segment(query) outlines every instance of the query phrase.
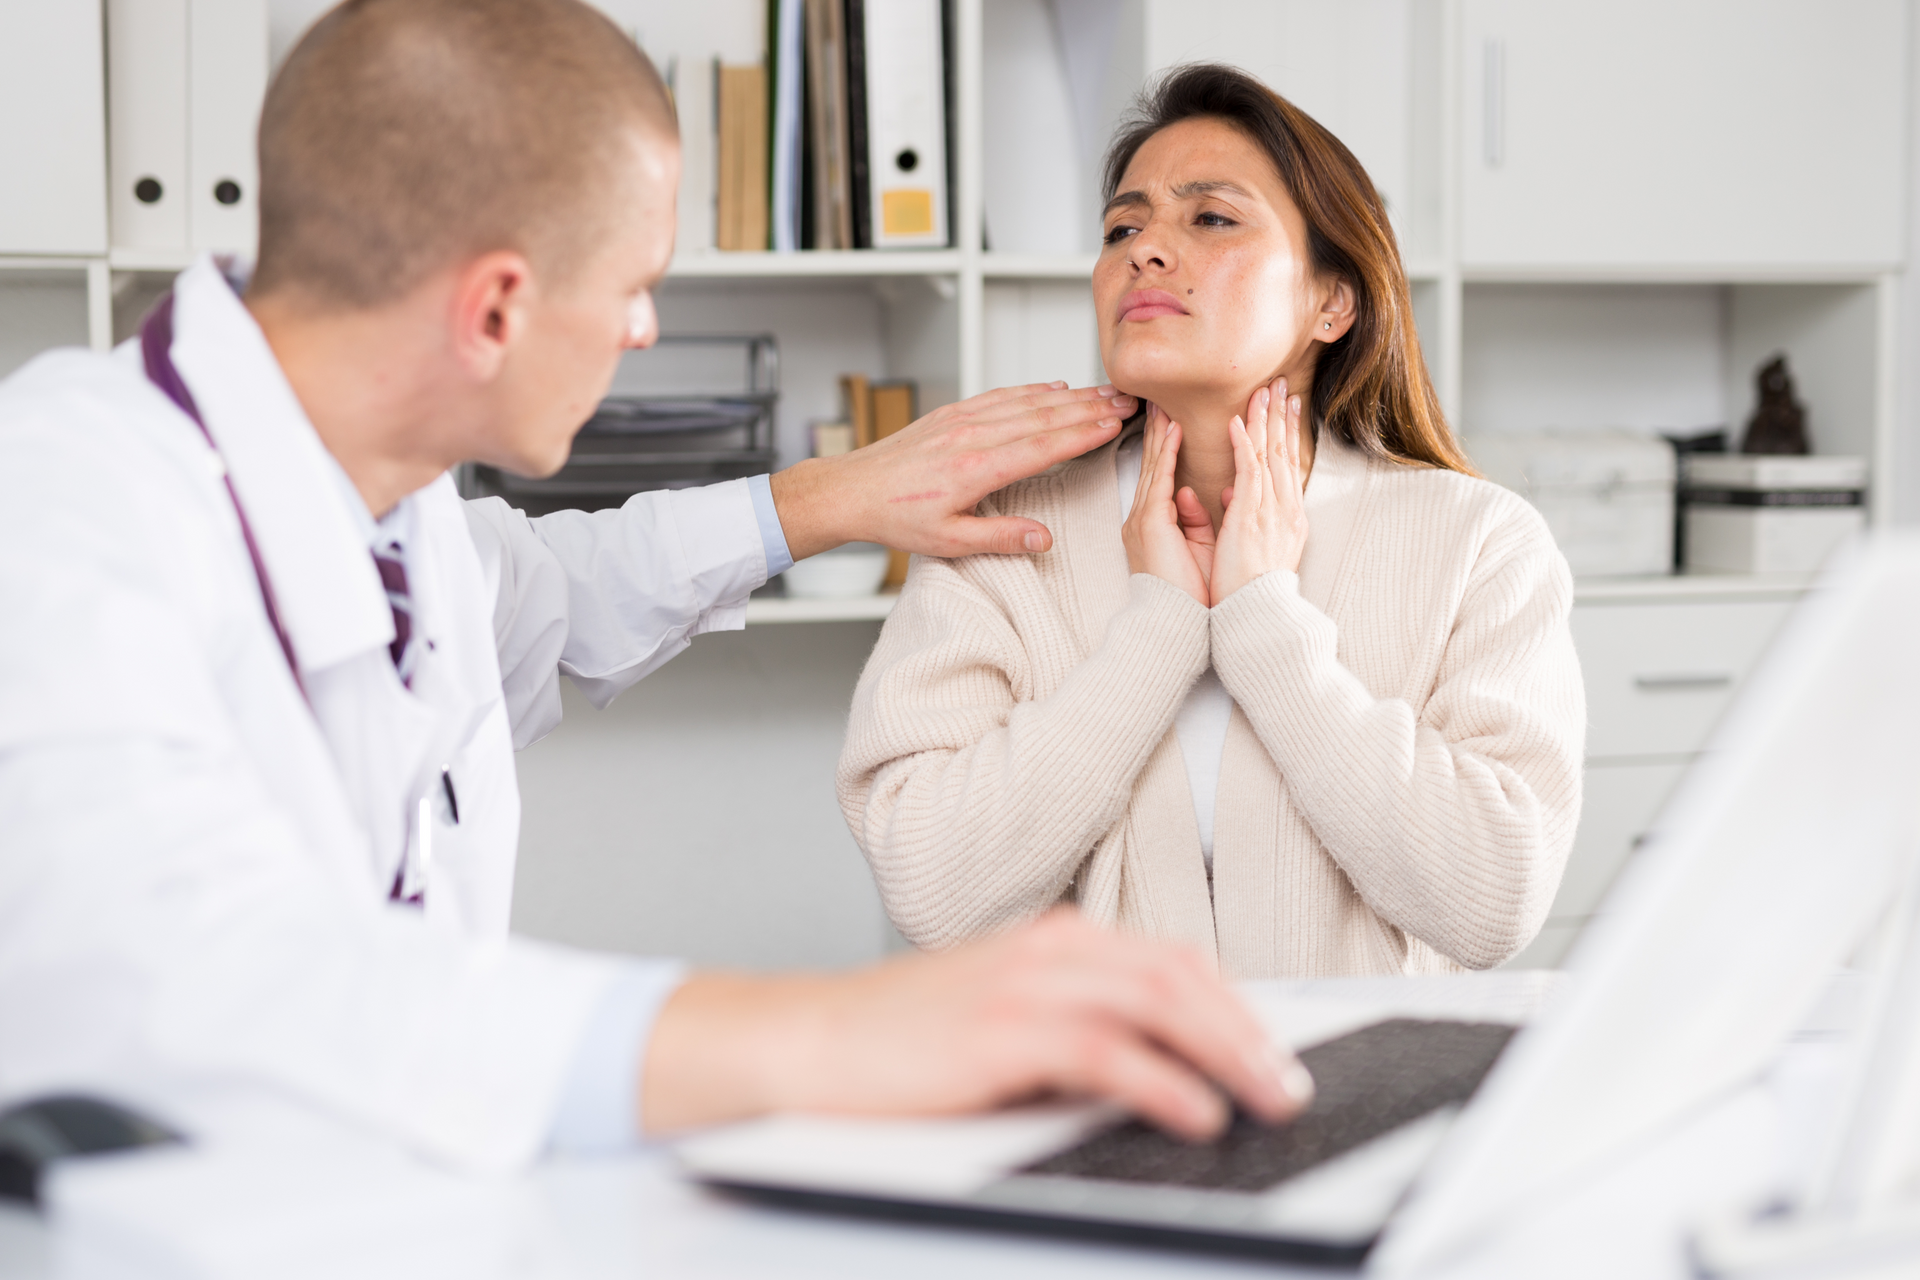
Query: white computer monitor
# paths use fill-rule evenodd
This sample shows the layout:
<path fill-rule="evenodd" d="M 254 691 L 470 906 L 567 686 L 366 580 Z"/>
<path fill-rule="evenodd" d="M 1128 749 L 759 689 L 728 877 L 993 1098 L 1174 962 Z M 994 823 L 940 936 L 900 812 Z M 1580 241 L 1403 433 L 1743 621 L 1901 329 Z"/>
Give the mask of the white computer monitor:
<path fill-rule="evenodd" d="M 1608 1158 L 1631 1149 L 1762 1071 L 1888 903 L 1914 847 L 1920 795 L 1920 536 L 1886 535 L 1858 543 L 1837 559 L 1783 630 L 1569 958 L 1567 986 L 1498 1063 L 1368 1260 L 1381 1273 L 1399 1273 L 1430 1264 L 1557 1195 Z"/>

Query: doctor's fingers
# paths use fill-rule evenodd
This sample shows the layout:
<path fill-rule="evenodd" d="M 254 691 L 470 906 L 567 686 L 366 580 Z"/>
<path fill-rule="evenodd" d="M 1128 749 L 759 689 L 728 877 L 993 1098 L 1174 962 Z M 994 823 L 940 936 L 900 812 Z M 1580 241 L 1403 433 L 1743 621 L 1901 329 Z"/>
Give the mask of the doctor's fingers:
<path fill-rule="evenodd" d="M 1095 418 L 1114 415 L 1129 417 L 1139 408 L 1136 398 L 1108 384 L 1095 387 L 1067 388 L 1063 382 L 990 391 L 956 404 L 966 417 L 983 426 L 1017 430 L 1023 424 L 1037 424 L 1043 429 L 1072 425 Z"/>
<path fill-rule="evenodd" d="M 1120 1025 L 1082 1022 L 1048 1029 L 1047 1063 L 1034 1083 L 1035 1089 L 1092 1097 L 1116 1103 L 1144 1119 L 1183 1138 L 1197 1142 L 1219 1135 L 1231 1114 L 1220 1094 L 1191 1068 Z"/>
<path fill-rule="evenodd" d="M 1056 949 L 1049 962 L 1037 963 L 1024 989 L 1036 1015 L 1063 1026 L 1079 1022 L 1121 1028 L 1169 1051 L 1227 1089 L 1255 1113 L 1276 1121 L 1297 1113 L 1312 1096 L 1311 1078 L 1289 1051 L 1275 1043 L 1237 994 L 1217 977 L 1203 959 L 1189 950 L 1103 933 L 1087 940 L 1039 938 L 1039 947 Z"/>

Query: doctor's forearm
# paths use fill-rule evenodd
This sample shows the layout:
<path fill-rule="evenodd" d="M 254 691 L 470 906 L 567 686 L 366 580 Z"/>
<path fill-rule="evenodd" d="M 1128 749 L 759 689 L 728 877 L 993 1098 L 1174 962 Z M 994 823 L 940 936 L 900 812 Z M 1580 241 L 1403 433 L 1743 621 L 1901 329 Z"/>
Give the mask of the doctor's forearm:
<path fill-rule="evenodd" d="M 1311 1079 L 1287 1051 L 1276 1044 L 1198 952 L 1098 930 L 1068 910 L 994 937 L 940 954 L 913 954 L 845 974 L 764 978 L 696 974 L 670 997 L 653 1029 L 640 1088 L 642 1125 L 654 1134 L 783 1110 L 876 1115 L 955 1115 L 1053 1091 L 1110 1099 L 1189 1139 L 1212 1136 L 1229 1117 L 1223 1091 L 1270 1121 L 1293 1116 L 1312 1095 Z"/>

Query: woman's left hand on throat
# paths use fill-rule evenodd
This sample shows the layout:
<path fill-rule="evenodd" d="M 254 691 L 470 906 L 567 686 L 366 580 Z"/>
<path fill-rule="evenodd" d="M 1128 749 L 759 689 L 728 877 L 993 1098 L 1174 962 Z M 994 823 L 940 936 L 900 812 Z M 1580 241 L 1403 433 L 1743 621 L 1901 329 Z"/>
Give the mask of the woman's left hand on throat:
<path fill-rule="evenodd" d="M 1255 391 L 1244 419 L 1237 417 L 1228 425 L 1235 456 L 1235 483 L 1224 494 L 1226 504 L 1210 579 L 1211 603 L 1217 606 L 1244 584 L 1274 569 L 1297 573 L 1309 531 L 1304 504 L 1305 469 L 1301 458 L 1301 398 L 1289 395 L 1285 378 Z"/>

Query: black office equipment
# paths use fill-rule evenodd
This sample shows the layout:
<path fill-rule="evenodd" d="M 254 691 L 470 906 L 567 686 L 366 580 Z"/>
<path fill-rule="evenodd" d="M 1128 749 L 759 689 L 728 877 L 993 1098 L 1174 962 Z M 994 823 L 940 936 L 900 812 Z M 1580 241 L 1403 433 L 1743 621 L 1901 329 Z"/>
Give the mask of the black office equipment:
<path fill-rule="evenodd" d="M 552 477 L 527 478 L 484 464 L 468 467 L 460 485 L 464 497 L 500 496 L 533 517 L 564 509 L 596 510 L 620 506 L 636 492 L 703 485 L 772 471 L 775 467 L 774 417 L 778 396 L 778 358 L 775 340 L 769 335 L 662 336 L 652 348 L 626 352 L 609 393 L 575 439 L 569 461 Z"/>
<path fill-rule="evenodd" d="M 38 1204 L 41 1179 L 50 1164 L 65 1158 L 182 1142 L 182 1136 L 151 1120 L 105 1100 L 79 1095 L 55 1095 L 32 1100 L 0 1113 L 0 1198 Z"/>

